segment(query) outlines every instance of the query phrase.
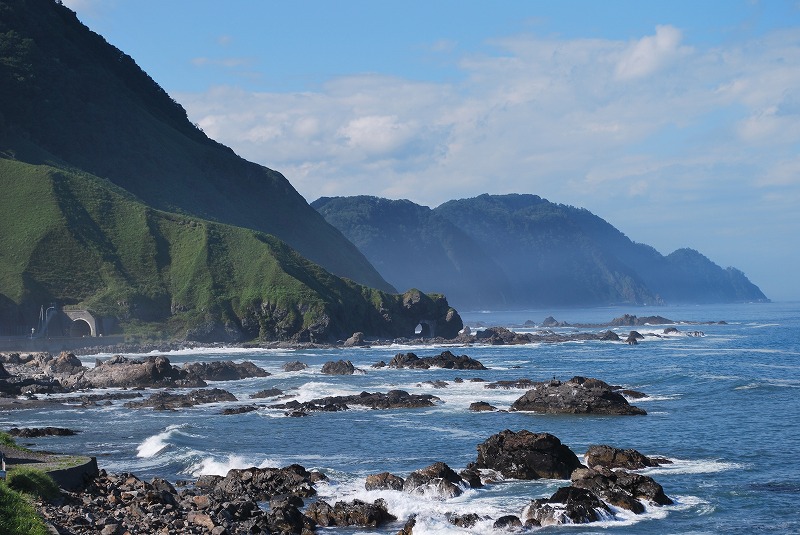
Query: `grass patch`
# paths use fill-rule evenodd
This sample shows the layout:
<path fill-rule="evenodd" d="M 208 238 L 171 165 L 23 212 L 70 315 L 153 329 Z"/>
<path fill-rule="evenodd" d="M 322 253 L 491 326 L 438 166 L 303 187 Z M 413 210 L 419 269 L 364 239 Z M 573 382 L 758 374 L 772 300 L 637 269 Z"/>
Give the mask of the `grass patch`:
<path fill-rule="evenodd" d="M 11 448 L 16 450 L 21 451 L 29 452 L 30 450 L 17 444 L 14 439 L 9 433 L 5 432 L 0 432 L 0 446 Z"/>
<path fill-rule="evenodd" d="M 21 493 L 11 489 L 4 483 L 0 481 L 0 533 L 20 535 L 49 535 L 49 532 L 28 498 Z"/>
<path fill-rule="evenodd" d="M 6 485 L 11 489 L 45 500 L 52 500 L 56 498 L 60 495 L 60 489 L 53 479 L 43 471 L 31 468 L 26 468 L 20 467 L 8 471 L 6 481 Z"/>

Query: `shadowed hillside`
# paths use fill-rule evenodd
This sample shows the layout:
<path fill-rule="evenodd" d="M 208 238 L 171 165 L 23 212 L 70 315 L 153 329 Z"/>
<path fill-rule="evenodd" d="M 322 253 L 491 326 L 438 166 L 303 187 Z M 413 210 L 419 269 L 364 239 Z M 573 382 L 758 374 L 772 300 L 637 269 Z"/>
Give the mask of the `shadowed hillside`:
<path fill-rule="evenodd" d="M 242 159 L 226 147 L 210 139 L 187 119 L 185 110 L 126 55 L 80 23 L 73 12 L 51 0 L 0 0 L 0 155 L 31 163 L 73 167 L 107 179 L 156 209 L 187 214 L 273 234 L 336 275 L 387 291 L 394 291 L 352 244 L 313 210 L 280 173 Z"/>

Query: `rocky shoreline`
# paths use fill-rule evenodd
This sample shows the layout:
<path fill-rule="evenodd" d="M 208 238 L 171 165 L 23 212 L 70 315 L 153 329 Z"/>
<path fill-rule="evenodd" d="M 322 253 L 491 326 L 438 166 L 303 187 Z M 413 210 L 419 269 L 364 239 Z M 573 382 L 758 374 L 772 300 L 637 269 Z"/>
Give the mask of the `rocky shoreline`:
<path fill-rule="evenodd" d="M 54 533 L 67 534 L 135 535 L 140 534 L 202 534 L 223 535 L 256 534 L 310 535 L 325 527 L 338 526 L 387 529 L 394 524 L 398 535 L 414 534 L 415 516 L 397 518 L 383 499 L 340 501 L 331 504 L 317 497 L 316 483 L 329 480 L 325 474 L 295 464 L 281 468 L 254 468 L 230 470 L 226 476 L 203 476 L 192 482 L 180 481 L 173 484 L 161 478 L 144 481 L 129 473 L 109 474 L 102 470 L 79 490 L 63 491 L 59 499 L 50 502 L 38 501 L 37 508 Z M 366 476 L 363 489 L 415 494 L 445 500 L 459 496 L 466 490 L 504 484 L 504 479 L 531 480 L 543 478 L 563 480 L 568 483 L 546 498 L 521 498 L 518 513 L 494 518 L 472 514 L 443 513 L 443 517 L 452 525 L 469 528 L 479 525 L 496 530 L 511 531 L 563 524 L 587 524 L 613 516 L 612 506 L 640 515 L 648 508 L 666 506 L 673 503 L 658 483 L 650 477 L 634 472 L 639 468 L 669 461 L 651 459 L 634 450 L 621 450 L 605 445 L 591 446 L 584 465 L 572 450 L 551 434 L 504 430 L 477 446 L 478 458 L 458 473 L 441 461 L 414 471 L 404 477 L 386 472 Z"/>

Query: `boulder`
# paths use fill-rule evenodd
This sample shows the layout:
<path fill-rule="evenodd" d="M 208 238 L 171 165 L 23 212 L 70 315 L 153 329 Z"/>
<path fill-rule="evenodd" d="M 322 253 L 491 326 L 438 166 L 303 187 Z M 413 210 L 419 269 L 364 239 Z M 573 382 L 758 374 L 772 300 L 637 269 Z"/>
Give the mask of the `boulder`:
<path fill-rule="evenodd" d="M 491 389 L 529 389 L 535 385 L 536 383 L 530 379 L 525 378 L 521 378 L 517 380 L 501 380 L 486 384 L 484 388 Z"/>
<path fill-rule="evenodd" d="M 340 360 L 336 361 L 329 361 L 323 364 L 321 371 L 321 373 L 331 375 L 351 375 L 355 373 L 356 369 L 350 360 Z"/>
<path fill-rule="evenodd" d="M 520 531 L 523 527 L 522 520 L 521 522 L 520 518 L 514 515 L 504 515 L 499 518 L 494 522 L 493 527 L 494 530 L 498 530 L 516 532 Z"/>
<path fill-rule="evenodd" d="M 618 334 L 611 330 L 606 331 L 600 335 L 599 339 L 603 341 L 620 341 L 620 338 Z"/>
<path fill-rule="evenodd" d="M 365 483 L 365 489 L 369 491 L 374 490 L 395 490 L 399 491 L 403 490 L 404 482 L 403 478 L 392 474 L 388 472 L 383 472 L 378 474 L 367 476 Z"/>
<path fill-rule="evenodd" d="M 422 369 L 437 368 L 467 370 L 486 370 L 482 363 L 465 355 L 456 356 L 451 352 L 447 350 L 438 355 L 431 357 L 420 358 L 415 353 L 399 353 L 392 358 L 388 365 L 391 368 L 403 368 Z"/>
<path fill-rule="evenodd" d="M 128 387 L 198 387 L 207 386 L 204 381 L 196 377 L 190 377 L 187 371 L 179 369 L 171 365 L 169 359 L 164 356 L 149 356 L 142 359 L 131 359 L 118 355 L 104 361 L 97 360 L 95 367 L 87 370 L 84 374 L 84 378 L 90 386 L 95 388 Z"/>
<path fill-rule="evenodd" d="M 514 402 L 511 407 L 511 411 L 526 411 L 556 414 L 593 414 L 616 415 L 646 415 L 644 410 L 629 404 L 627 400 L 615 388 L 600 380 L 576 376 L 565 382 L 554 380 L 545 382 L 535 383 L 532 388 Z"/>
<path fill-rule="evenodd" d="M 248 361 L 240 363 L 236 363 L 231 361 L 216 361 L 214 362 L 200 362 L 183 364 L 183 368 L 187 373 L 189 377 L 195 377 L 202 381 L 222 381 L 239 380 L 249 378 L 270 376 L 271 374 L 261 368 L 252 362 Z"/>
<path fill-rule="evenodd" d="M 364 336 L 364 332 L 356 332 L 344 342 L 344 347 L 352 347 L 361 346 L 365 345 Z"/>
<path fill-rule="evenodd" d="M 44 367 L 45 370 L 51 374 L 73 374 L 84 370 L 82 362 L 72 353 L 64 351 L 59 354 L 59 356 L 54 359 L 48 361 Z"/>
<path fill-rule="evenodd" d="M 483 401 L 475 402 L 470 404 L 469 409 L 471 411 L 477 412 L 488 411 L 495 411 L 498 409 L 492 405 L 488 403 Z"/>
<path fill-rule="evenodd" d="M 11 377 L 11 375 L 5 368 L 1 362 L 0 365 L 0 379 L 5 379 Z"/>
<path fill-rule="evenodd" d="M 220 402 L 225 402 L 238 401 L 234 395 L 227 391 L 216 388 L 211 389 L 205 389 L 195 390 L 185 394 L 175 394 L 168 392 L 157 392 L 153 394 L 147 399 L 139 401 L 132 401 L 125 403 L 125 407 L 134 408 L 152 408 L 156 410 L 174 410 L 180 408 L 186 408 L 201 404 Z"/>
<path fill-rule="evenodd" d="M 252 394 L 250 396 L 251 399 L 260 399 L 281 396 L 284 392 L 277 388 L 266 389 Z"/>
<path fill-rule="evenodd" d="M 357 405 L 364 406 L 374 409 L 419 408 L 434 406 L 436 402 L 441 401 L 438 397 L 428 394 L 410 394 L 406 391 L 400 390 L 392 390 L 386 393 L 370 393 L 365 391 L 360 394 L 347 396 L 333 396 L 315 399 L 308 402 L 300 403 L 296 401 L 291 401 L 284 404 L 272 405 L 271 408 L 288 409 L 299 409 L 311 411 L 347 410 L 347 405 Z"/>
<path fill-rule="evenodd" d="M 620 449 L 605 445 L 593 445 L 588 448 L 585 457 L 586 463 L 589 468 L 602 467 L 611 469 L 616 468 L 622 468 L 628 470 L 635 470 L 649 467 L 660 466 L 660 460 L 654 459 L 646 456 L 634 449 Z"/>
<path fill-rule="evenodd" d="M 571 486 L 559 488 L 550 498 L 532 500 L 530 504 L 523 509 L 522 516 L 527 523 L 534 525 L 545 526 L 567 524 L 584 524 L 597 521 L 612 515 L 611 511 L 608 506 L 604 503 L 594 494 L 586 489 Z"/>
<path fill-rule="evenodd" d="M 234 500 L 240 497 L 256 501 L 266 501 L 277 495 L 292 495 L 302 497 L 314 496 L 316 492 L 313 486 L 312 474 L 299 465 L 294 464 L 283 468 L 261 468 L 233 469 L 223 478 L 213 481 L 212 495 L 220 501 Z"/>
<path fill-rule="evenodd" d="M 493 345 L 502 345 L 525 344 L 530 343 L 530 338 L 526 335 L 522 333 L 516 333 L 504 327 L 490 327 L 476 332 L 475 336 L 477 340 Z"/>
<path fill-rule="evenodd" d="M 484 519 L 484 518 L 475 513 L 460 514 L 450 513 L 446 513 L 445 516 L 450 523 L 458 527 L 469 529 L 474 527 L 477 522 Z"/>
<path fill-rule="evenodd" d="M 321 527 L 340 526 L 378 527 L 397 518 L 388 513 L 385 501 L 379 499 L 371 504 L 358 500 L 347 502 L 338 501 L 332 506 L 324 501 L 318 501 L 310 505 L 305 514 Z"/>
<path fill-rule="evenodd" d="M 283 365 L 283 370 L 287 372 L 292 372 L 301 371 L 307 369 L 308 365 L 302 362 L 298 361 L 291 361 L 293 362 L 288 362 Z"/>
<path fill-rule="evenodd" d="M 456 497 L 463 493 L 463 487 L 464 483 L 461 477 L 446 464 L 442 462 L 437 462 L 425 468 L 413 472 L 404 480 L 403 490 L 406 492 L 419 495 L 432 495 L 446 499 Z"/>
<path fill-rule="evenodd" d="M 572 485 L 590 491 L 612 505 L 626 509 L 638 514 L 644 512 L 645 508 L 640 499 L 656 505 L 668 505 L 674 502 L 666 496 L 661 485 L 654 481 L 651 477 L 619 470 L 614 471 L 604 468 L 592 469 L 582 468 L 572 473 Z"/>
<path fill-rule="evenodd" d="M 535 433 L 525 430 L 515 432 L 505 430 L 492 436 L 483 443 L 477 446 L 478 453 L 477 460 L 469 467 L 495 470 L 505 477 L 524 480 L 545 478 L 552 479 L 568 479 L 573 471 L 582 466 L 577 456 L 555 436 L 547 433 Z"/>

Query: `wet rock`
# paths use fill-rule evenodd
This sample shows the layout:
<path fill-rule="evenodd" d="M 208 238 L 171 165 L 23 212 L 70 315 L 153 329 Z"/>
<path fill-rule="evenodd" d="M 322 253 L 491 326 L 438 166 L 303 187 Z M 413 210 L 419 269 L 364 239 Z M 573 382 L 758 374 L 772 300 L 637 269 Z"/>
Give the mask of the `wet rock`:
<path fill-rule="evenodd" d="M 256 411 L 260 408 L 255 405 L 247 405 L 233 408 L 227 408 L 222 410 L 220 414 L 225 415 L 232 415 L 243 414 Z"/>
<path fill-rule="evenodd" d="M 463 492 L 463 481 L 461 477 L 443 462 L 437 462 L 423 469 L 412 472 L 405 480 L 403 487 L 404 492 L 421 495 L 434 495 L 445 499 L 460 496 Z"/>
<path fill-rule="evenodd" d="M 640 499 L 656 505 L 668 505 L 674 502 L 666 496 L 661 485 L 656 482 L 651 477 L 619 470 L 613 471 L 605 468 L 591 469 L 583 468 L 575 471 L 572 475 L 572 486 L 589 490 L 610 504 L 627 509 L 638 514 L 644 512 L 645 509 Z"/>
<path fill-rule="evenodd" d="M 388 513 L 386 504 L 383 500 L 379 499 L 371 504 L 358 500 L 347 502 L 338 501 L 332 506 L 324 501 L 315 502 L 307 509 L 306 514 L 320 526 L 326 527 L 333 526 L 345 526 L 378 527 L 397 518 Z"/>
<path fill-rule="evenodd" d="M 347 410 L 349 405 L 358 405 L 376 409 L 413 408 L 420 408 L 433 406 L 441 399 L 435 396 L 427 394 L 410 394 L 406 391 L 400 390 L 392 390 L 386 393 L 370 393 L 365 391 L 358 395 L 344 396 L 334 396 L 315 399 L 308 402 L 300 403 L 295 400 L 283 404 L 271 405 L 272 408 L 317 411 L 340 410 Z"/>
<path fill-rule="evenodd" d="M 485 366 L 480 362 L 465 355 L 456 356 L 451 351 L 444 351 L 438 355 L 431 357 L 425 357 L 421 358 L 413 353 L 399 353 L 392 358 L 388 365 L 391 368 L 404 368 L 421 369 L 438 368 L 468 370 L 486 370 Z"/>
<path fill-rule="evenodd" d="M 460 514 L 450 513 L 446 513 L 446 517 L 449 522 L 454 525 L 458 527 L 465 528 L 469 529 L 474 527 L 477 522 L 484 519 L 475 513 Z"/>
<path fill-rule="evenodd" d="M 556 380 L 537 383 L 521 397 L 514 402 L 511 407 L 511 411 L 527 411 L 557 414 L 594 414 L 617 415 L 642 415 L 647 414 L 644 410 L 629 404 L 627 400 L 611 386 L 600 380 L 576 376 L 565 382 Z"/>
<path fill-rule="evenodd" d="M 550 498 L 532 500 L 530 504 L 524 509 L 522 515 L 524 520 L 534 525 L 545 526 L 567 524 L 584 524 L 597 521 L 612 514 L 608 506 L 604 503 L 594 494 L 588 490 L 571 486 L 559 488 Z"/>
<path fill-rule="evenodd" d="M 76 434 L 76 431 L 66 428 L 54 427 L 32 428 L 21 428 L 13 427 L 8 431 L 11 436 L 23 438 L 35 438 L 47 436 L 71 436 Z"/>
<path fill-rule="evenodd" d="M 331 375 L 351 375 L 355 373 L 356 369 L 350 360 L 340 360 L 336 361 L 329 361 L 323 364 L 321 371 L 321 373 Z"/>
<path fill-rule="evenodd" d="M 365 489 L 369 491 L 372 490 L 395 490 L 399 491 L 403 490 L 404 482 L 403 478 L 392 474 L 388 472 L 382 472 L 382 473 L 371 475 L 366 478 L 365 485 Z"/>
<path fill-rule="evenodd" d="M 493 527 L 494 530 L 512 531 L 517 531 L 522 529 L 523 525 L 521 521 L 518 516 L 512 515 L 506 515 L 499 518 L 494 522 Z"/>
<path fill-rule="evenodd" d="M 51 374 L 74 374 L 85 370 L 81 361 L 72 353 L 64 351 L 59 354 L 59 356 L 54 359 L 48 361 L 43 368 Z"/>
<path fill-rule="evenodd" d="M 530 342 L 530 338 L 526 334 L 513 332 L 506 328 L 502 327 L 490 327 L 476 332 L 475 337 L 479 341 L 493 345 L 507 345 L 526 344 Z"/>
<path fill-rule="evenodd" d="M 293 362 L 288 362 L 283 365 L 283 370 L 286 372 L 295 372 L 304 370 L 308 368 L 308 365 L 302 362 L 298 361 L 291 361 Z"/>
<path fill-rule="evenodd" d="M 294 464 L 283 468 L 261 468 L 233 469 L 223 478 L 215 482 L 212 493 L 218 500 L 227 501 L 243 497 L 255 501 L 265 501 L 276 495 L 293 495 L 301 497 L 310 497 L 316 494 L 311 477 L 311 473 L 301 466 Z"/>
<path fill-rule="evenodd" d="M 398 531 L 396 535 L 413 535 L 413 529 L 416 524 L 416 515 L 412 514 L 407 520 L 402 528 Z"/>
<path fill-rule="evenodd" d="M 649 467 L 660 466 L 659 459 L 650 458 L 633 449 L 620 449 L 605 445 L 593 445 L 588 448 L 585 457 L 587 467 L 594 468 L 599 466 L 611 469 L 616 468 L 623 468 L 627 470 L 635 470 Z"/>
<path fill-rule="evenodd" d="M 536 383 L 530 379 L 525 378 L 521 378 L 516 380 L 502 380 L 486 384 L 484 388 L 491 389 L 528 389 L 535 385 Z"/>
<path fill-rule="evenodd" d="M 270 376 L 271 374 L 261 368 L 252 362 L 248 361 L 240 363 L 228 361 L 216 361 L 214 362 L 208 362 L 188 363 L 183 365 L 183 370 L 186 371 L 189 377 L 193 377 L 203 381 L 222 381 L 239 380 L 249 378 Z"/>
<path fill-rule="evenodd" d="M 156 392 L 146 399 L 141 401 L 133 401 L 125 403 L 125 407 L 134 408 L 152 408 L 156 410 L 174 410 L 180 408 L 188 408 L 196 405 L 219 402 L 233 402 L 238 401 L 234 395 L 227 391 L 216 388 L 206 389 L 195 390 L 185 394 L 175 394 L 168 392 Z"/>
<path fill-rule="evenodd" d="M 524 479 L 537 479 L 541 478 L 558 479 L 568 479 L 573 470 L 582 466 L 576 455 L 556 437 L 547 433 L 535 433 L 525 430 L 517 432 L 506 430 L 492 436 L 483 443 L 477 446 L 478 454 L 477 460 L 468 467 L 470 468 L 495 470 L 507 478 Z"/>
<path fill-rule="evenodd" d="M 620 341 L 620 338 L 618 334 L 611 330 L 608 330 L 601 334 L 599 339 L 603 341 Z"/>
<path fill-rule="evenodd" d="M 470 403 L 469 410 L 476 412 L 489 411 L 495 411 L 498 409 L 487 402 L 481 401 L 477 402 Z"/>
<path fill-rule="evenodd" d="M 260 399 L 281 396 L 284 392 L 277 388 L 266 389 L 252 394 L 250 396 L 251 399 Z"/>
<path fill-rule="evenodd" d="M 141 359 L 131 359 L 117 355 L 105 361 L 98 360 L 94 368 L 86 370 L 83 374 L 83 379 L 87 386 L 98 388 L 123 387 L 168 387 L 172 386 L 189 387 L 198 387 L 207 386 L 204 381 L 196 377 L 190 377 L 187 371 L 172 366 L 168 358 L 163 356 L 151 356 Z"/>

